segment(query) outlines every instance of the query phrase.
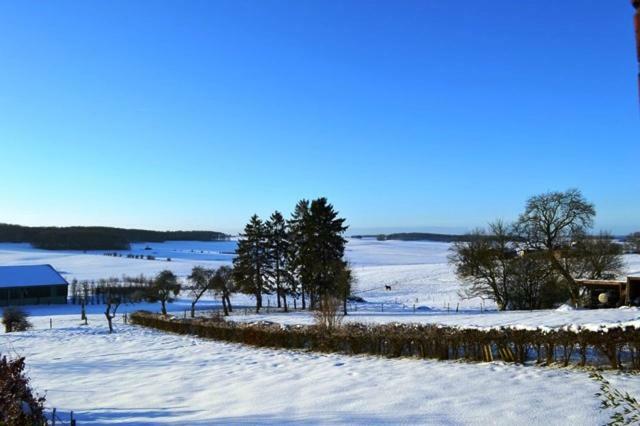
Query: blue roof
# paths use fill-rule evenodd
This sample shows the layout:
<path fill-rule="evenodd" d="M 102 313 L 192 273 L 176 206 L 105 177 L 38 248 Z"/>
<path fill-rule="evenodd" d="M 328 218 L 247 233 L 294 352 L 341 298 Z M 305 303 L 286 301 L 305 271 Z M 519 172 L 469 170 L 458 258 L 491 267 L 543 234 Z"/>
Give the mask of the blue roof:
<path fill-rule="evenodd" d="M 19 266 L 0 266 L 0 288 L 35 286 L 54 285 L 65 285 L 69 283 L 50 265 L 21 265 Z"/>

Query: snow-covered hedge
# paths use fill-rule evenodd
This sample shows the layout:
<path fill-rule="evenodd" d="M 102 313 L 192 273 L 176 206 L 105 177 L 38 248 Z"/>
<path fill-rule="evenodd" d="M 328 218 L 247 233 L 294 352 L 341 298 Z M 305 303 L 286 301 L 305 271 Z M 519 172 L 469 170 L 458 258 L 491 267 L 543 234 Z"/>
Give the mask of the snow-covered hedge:
<path fill-rule="evenodd" d="M 572 364 L 601 366 L 605 364 L 617 369 L 640 370 L 640 329 L 633 327 L 614 327 L 598 330 L 576 327 L 568 327 L 557 329 L 528 329 L 510 328 L 476 329 L 451 327 L 428 324 L 395 324 L 375 325 L 347 324 L 331 331 L 312 326 L 288 326 L 270 323 L 238 323 L 227 321 L 201 319 L 175 319 L 145 312 L 137 312 L 131 315 L 132 323 L 166 331 L 258 346 L 356 354 L 367 354 L 395 357 L 406 356 L 446 360 L 490 361 L 497 359 L 509 362 L 568 365 Z"/>

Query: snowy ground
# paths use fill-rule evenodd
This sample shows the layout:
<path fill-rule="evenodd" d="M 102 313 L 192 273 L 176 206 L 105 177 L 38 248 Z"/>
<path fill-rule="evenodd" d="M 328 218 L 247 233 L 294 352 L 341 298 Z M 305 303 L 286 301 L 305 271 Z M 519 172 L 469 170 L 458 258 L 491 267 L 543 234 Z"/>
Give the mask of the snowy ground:
<path fill-rule="evenodd" d="M 78 305 L 29 307 L 35 329 L 24 333 L 0 334 L 0 353 L 26 356 L 34 387 L 47 393 L 48 405 L 63 411 L 75 410 L 81 424 L 141 424 L 281 423 L 542 424 L 605 424 L 613 412 L 599 409 L 598 384 L 581 371 L 494 364 L 466 364 L 408 359 L 386 359 L 258 349 L 157 332 L 122 324 L 122 315 L 118 315 L 115 335 L 108 335 L 101 306 L 89 306 L 89 326 L 80 326 Z M 459 294 L 460 286 L 447 260 L 449 245 L 439 243 L 351 240 L 346 251 L 357 278 L 356 291 L 368 303 L 355 305 L 348 320 L 369 323 L 392 322 L 425 322 L 474 327 L 489 327 L 507 325 L 556 327 L 571 324 L 598 326 L 640 320 L 640 310 L 632 308 L 591 311 L 563 310 L 500 313 L 476 300 L 463 300 Z M 172 256 L 172 261 L 129 259 L 92 253 L 39 251 L 23 245 L 0 245 L 0 265 L 49 263 L 65 274 L 66 279 L 92 279 L 144 273 L 150 276 L 167 267 L 184 278 L 194 265 L 216 266 L 230 262 L 227 246 L 203 243 L 192 248 L 188 243 L 152 247 L 158 255 Z M 237 315 L 236 320 L 266 319 L 285 323 L 311 323 L 308 313 Z M 640 397 L 640 381 L 637 376 L 608 373 L 606 377 L 623 390 Z M 640 256 L 626 256 L 629 274 L 640 275 Z M 119 314 L 141 308 L 158 312 L 158 304 L 122 305 Z M 179 315 L 188 308 L 188 300 L 183 298 L 170 305 L 170 310 Z M 251 297 L 239 296 L 233 300 L 235 305 L 251 305 Z M 211 298 L 200 303 L 203 310 L 218 306 Z"/>
<path fill-rule="evenodd" d="M 62 419 L 69 410 L 74 410 L 80 424 L 175 424 L 284 424 L 288 423 L 429 424 L 558 424 L 594 425 L 606 423 L 613 412 L 599 409 L 598 385 L 584 372 L 561 369 L 550 369 L 499 364 L 471 364 L 404 359 L 386 359 L 363 356 L 356 357 L 261 349 L 157 332 L 152 330 L 118 324 L 116 334 L 109 335 L 100 316 L 90 316 L 89 326 L 80 326 L 76 315 L 56 317 L 56 326 L 49 331 L 47 317 L 35 317 L 37 330 L 1 336 L 0 347 L 1 352 L 27 356 L 28 372 L 38 390 L 46 391 L 48 405 L 57 407 Z M 630 391 L 640 391 L 636 377 L 621 375 L 616 379 Z"/>

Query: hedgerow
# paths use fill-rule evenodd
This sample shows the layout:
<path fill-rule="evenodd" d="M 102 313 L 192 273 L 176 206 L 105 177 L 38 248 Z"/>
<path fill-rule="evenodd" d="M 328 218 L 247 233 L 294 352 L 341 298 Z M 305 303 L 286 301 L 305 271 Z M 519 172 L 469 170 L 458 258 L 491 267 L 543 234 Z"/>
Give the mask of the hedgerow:
<path fill-rule="evenodd" d="M 536 363 L 542 365 L 610 366 L 615 369 L 640 370 L 640 330 L 633 327 L 615 327 L 599 330 L 576 327 L 555 329 L 527 329 L 507 328 L 483 329 L 461 328 L 427 324 L 394 324 L 376 325 L 348 324 L 332 329 L 314 326 L 297 325 L 291 326 L 269 323 L 254 323 L 250 324 L 202 318 L 190 319 L 177 319 L 141 311 L 131 314 L 131 323 L 174 333 L 196 335 L 202 337 L 263 347 L 295 349 L 352 354 L 368 354 L 389 357 L 412 357 L 445 360 L 490 361 L 497 360 L 520 363 Z"/>

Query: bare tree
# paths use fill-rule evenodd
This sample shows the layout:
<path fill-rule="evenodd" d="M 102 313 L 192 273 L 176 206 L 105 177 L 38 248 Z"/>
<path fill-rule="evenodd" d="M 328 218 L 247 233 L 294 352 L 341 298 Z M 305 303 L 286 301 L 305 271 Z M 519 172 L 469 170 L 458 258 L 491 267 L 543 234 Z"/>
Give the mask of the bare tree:
<path fill-rule="evenodd" d="M 528 310 L 552 308 L 556 303 L 567 300 L 567 293 L 562 291 L 564 288 L 557 285 L 557 274 L 550 266 L 544 253 L 540 252 L 520 252 L 518 256 L 510 260 L 509 277 L 510 307 L 513 309 Z"/>
<path fill-rule="evenodd" d="M 614 242 L 613 237 L 608 233 L 600 233 L 599 235 L 591 236 L 581 236 L 573 243 L 570 249 L 564 251 L 561 260 L 563 267 L 567 269 L 575 279 L 610 280 L 615 279 L 624 274 L 625 268 L 625 263 L 623 257 L 623 248 L 621 244 Z M 572 297 L 577 297 L 577 300 L 582 301 L 585 294 L 585 289 L 577 284 L 571 287 Z"/>
<path fill-rule="evenodd" d="M 569 267 L 562 260 L 563 251 L 571 247 L 572 243 L 584 236 L 593 225 L 593 220 L 596 214 L 594 206 L 585 199 L 579 190 L 571 189 L 565 192 L 550 192 L 531 197 L 527 202 L 524 213 L 519 217 L 516 227 L 520 239 L 527 249 L 544 251 L 551 265 L 562 277 L 570 293 L 573 305 L 578 305 L 579 295 L 578 287 Z"/>
<path fill-rule="evenodd" d="M 342 300 L 339 298 L 329 294 L 323 294 L 318 299 L 316 308 L 314 311 L 315 325 L 321 328 L 330 331 L 335 329 L 340 326 L 344 317 L 343 313 L 339 312 L 341 311 Z"/>
<path fill-rule="evenodd" d="M 161 304 L 161 309 L 162 315 L 167 315 L 166 304 L 175 300 L 175 297 L 180 293 L 181 287 L 174 273 L 168 270 L 163 270 L 155 278 L 149 288 L 149 301 L 159 301 Z"/>
<path fill-rule="evenodd" d="M 505 310 L 510 304 L 510 275 L 511 261 L 516 255 L 512 240 L 511 227 L 500 220 L 489 225 L 489 235 L 483 230 L 477 230 L 468 235 L 465 241 L 459 241 L 453 244 L 449 261 L 455 265 L 457 275 L 466 285 L 464 292 L 467 297 L 474 297 L 487 298 L 495 301 L 499 310 Z"/>
<path fill-rule="evenodd" d="M 115 317 L 118 309 L 122 302 L 122 298 L 119 291 L 112 286 L 102 288 L 102 292 L 106 308 L 105 309 L 105 316 L 107 320 L 109 329 L 109 333 L 113 333 L 113 320 Z"/>
<path fill-rule="evenodd" d="M 232 312 L 232 307 L 230 299 L 230 296 L 234 290 L 233 269 L 228 266 L 222 266 L 216 270 L 211 282 L 211 288 L 215 294 L 221 297 L 223 307 L 224 315 L 227 316 Z"/>
<path fill-rule="evenodd" d="M 195 318 L 195 308 L 196 304 L 204 294 L 212 288 L 212 279 L 215 273 L 215 270 L 205 268 L 200 266 L 195 266 L 192 270 L 191 274 L 189 275 L 188 279 L 191 284 L 189 288 L 191 299 L 191 318 Z"/>

